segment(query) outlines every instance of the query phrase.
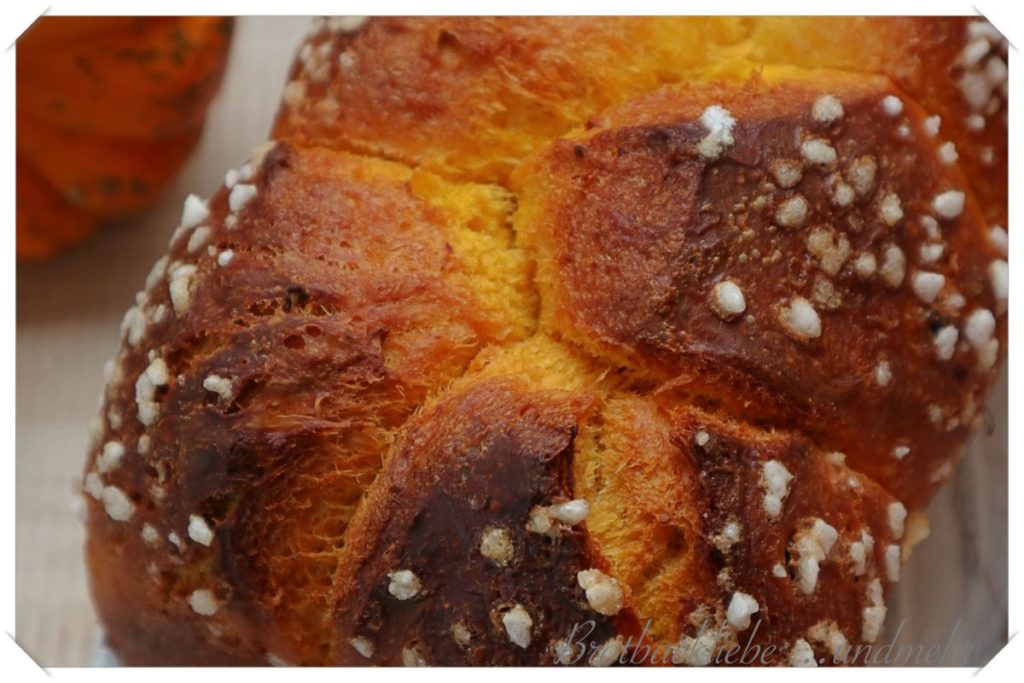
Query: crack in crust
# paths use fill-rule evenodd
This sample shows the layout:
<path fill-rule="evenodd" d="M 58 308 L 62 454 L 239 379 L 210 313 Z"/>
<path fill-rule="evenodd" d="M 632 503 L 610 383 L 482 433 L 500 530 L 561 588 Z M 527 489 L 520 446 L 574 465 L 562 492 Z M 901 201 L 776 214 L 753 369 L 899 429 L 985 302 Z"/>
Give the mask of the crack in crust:
<path fill-rule="evenodd" d="M 999 298 L 984 274 L 999 257 L 986 241 L 987 230 L 972 200 L 939 231 L 933 197 L 966 183 L 959 170 L 944 167 L 922 128 L 925 114 L 908 100 L 904 110 L 907 123 L 878 123 L 880 103 L 893 88 L 887 79 L 822 72 L 799 76 L 768 71 L 744 85 L 695 84 L 634 99 L 593 119 L 589 130 L 553 142 L 515 171 L 513 186 L 521 202 L 515 225 L 522 245 L 536 255 L 542 302 L 541 330 L 555 331 L 599 358 L 630 368 L 639 382 L 756 423 L 802 429 L 824 447 L 845 451 L 851 462 L 915 508 L 924 505 L 942 480 L 931 475 L 953 462 L 977 418 L 976 409 L 994 378 L 994 362 L 963 345 L 943 359 L 937 348 L 944 329 L 965 328 L 970 317 L 999 309 Z M 705 159 L 699 149 L 707 131 L 700 122 L 705 102 L 718 102 L 736 117 L 730 148 L 718 159 Z M 845 111 L 840 121 L 824 125 L 813 120 L 814 105 L 823 92 L 833 93 Z M 716 297 L 722 283 L 730 285 L 743 304 L 735 313 L 723 314 Z M 808 142 L 822 143 L 838 156 L 823 166 L 806 159 Z M 922 260 L 926 246 L 940 242 L 951 257 L 935 263 Z M 809 321 L 808 335 L 789 318 L 794 301 Z M 898 379 L 877 379 L 881 365 L 898 369 Z M 891 452 L 907 442 L 916 445 L 904 458 L 893 457 Z M 793 180 L 780 179 L 780 163 L 795 168 Z M 923 296 L 920 283 L 933 280 L 938 289 Z M 840 184 L 852 193 L 848 202 L 835 197 Z M 887 200 L 900 205 L 897 216 L 885 213 Z M 871 260 L 871 273 L 857 266 L 861 259 Z M 799 203 L 798 226 L 788 214 Z M 886 267 L 896 253 L 900 271 Z"/>
<path fill-rule="evenodd" d="M 428 664 L 461 665 L 501 665 L 552 664 L 558 657 L 557 641 L 573 642 L 572 626 L 593 624 L 587 635 L 601 644 L 617 634 L 615 619 L 593 612 L 576 578 L 581 570 L 609 568 L 581 528 L 559 525 L 547 534 L 526 528 L 533 508 L 565 502 L 573 497 L 573 443 L 579 421 L 589 402 L 586 397 L 554 391 L 539 392 L 514 380 L 491 380 L 439 401 L 408 424 L 351 527 L 339 566 L 335 591 L 335 661 L 347 664 L 400 664 L 407 651 L 415 651 Z M 412 571 L 418 578 L 416 595 L 400 600 L 388 584 L 399 571 Z M 498 533 L 511 547 L 498 555 L 483 544 L 485 535 Z M 525 636 L 505 623 L 511 610 L 525 615 Z M 373 654 L 367 658 L 351 644 L 357 637 L 373 644 Z M 626 610 L 619 619 L 619 630 L 626 629 L 635 618 Z"/>

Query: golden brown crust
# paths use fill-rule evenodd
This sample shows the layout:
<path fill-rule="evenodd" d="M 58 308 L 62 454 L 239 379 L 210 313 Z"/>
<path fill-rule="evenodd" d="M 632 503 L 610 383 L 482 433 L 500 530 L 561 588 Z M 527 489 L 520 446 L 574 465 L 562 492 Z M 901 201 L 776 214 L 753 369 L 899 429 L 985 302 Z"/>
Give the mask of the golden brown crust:
<path fill-rule="evenodd" d="M 764 430 L 654 397 L 623 393 L 599 378 L 589 389 L 560 390 L 521 380 L 515 373 L 522 348 L 514 347 L 460 381 L 407 424 L 383 470 L 347 530 L 335 584 L 335 662 L 345 664 L 399 664 L 414 661 L 435 665 L 586 663 L 616 633 L 624 640 L 623 664 L 703 663 L 698 643 L 710 641 L 718 648 L 716 663 L 734 664 L 743 650 L 751 664 L 785 664 L 796 641 L 803 638 L 824 664 L 855 660 L 857 650 L 833 652 L 820 633 L 841 634 L 850 647 L 876 640 L 884 609 L 890 547 L 900 558 L 903 516 L 894 530 L 890 507 L 906 510 L 869 478 L 847 469 L 840 454 L 823 454 L 798 435 Z M 577 580 L 578 573 L 592 567 L 613 578 L 622 594 L 612 622 L 594 611 Z M 587 502 L 586 519 L 546 534 L 531 528 L 538 508 L 572 500 Z M 530 618 L 526 647 L 513 641 L 501 618 L 518 605 Z M 729 608 L 736 594 L 753 597 L 758 607 L 748 626 L 737 623 Z M 821 530 L 835 535 L 817 557 L 808 554 L 808 539 Z M 495 557 L 484 547 L 487 533 L 499 533 L 508 546 Z M 414 575 L 412 595 L 402 593 L 402 572 Z M 782 475 L 781 493 L 766 481 Z M 559 640 L 572 646 L 559 660 Z M 775 492 L 778 511 L 766 500 Z"/>
<path fill-rule="evenodd" d="M 751 60 L 767 64 L 782 63 L 811 68 L 832 68 L 855 72 L 884 74 L 938 120 L 932 123 L 938 126 L 942 138 L 954 142 L 960 163 L 989 222 L 1005 226 L 1007 219 L 1008 166 L 1007 145 L 1007 42 L 991 24 L 979 17 L 924 18 L 920 17 L 764 17 L 756 19 L 751 36 Z M 856 37 L 848 40 L 834 40 L 837 35 Z"/>
<path fill-rule="evenodd" d="M 517 162 L 541 144 L 575 126 L 595 111 L 693 72 L 708 59 L 705 52 L 686 48 L 698 39 L 705 50 L 742 39 L 738 19 L 671 18 L 658 21 L 634 17 L 382 17 L 366 22 L 327 21 L 311 35 L 299 54 L 274 127 L 274 136 L 382 156 L 422 166 L 445 176 L 489 182 L 502 182 Z"/>
<path fill-rule="evenodd" d="M 187 663 L 196 658 L 242 663 L 264 661 L 267 653 L 290 662 L 322 661 L 328 642 L 322 623 L 340 537 L 358 500 L 374 476 L 392 435 L 431 389 L 459 374 L 482 344 L 523 335 L 526 299 L 485 300 L 477 289 L 469 239 L 483 240 L 496 260 L 517 258 L 513 248 L 501 256 L 501 240 L 485 241 L 486 205 L 494 203 L 495 218 L 504 222 L 502 193 L 486 187 L 452 189 L 437 179 L 382 162 L 278 144 L 245 183 L 256 190 L 245 206 L 232 211 L 231 191 L 223 190 L 210 201 L 210 219 L 175 236 L 168 265 L 159 266 L 137 307 L 126 316 L 124 348 L 114 367 L 102 434 L 85 471 L 104 492 L 90 509 L 89 558 L 108 638 L 127 663 Z M 134 636 L 137 615 L 169 611 L 164 630 L 146 628 L 156 643 Z M 221 605 L 210 619 L 189 609 L 190 594 L 208 590 Z M 477 201 L 479 225 L 466 225 L 452 196 L 461 191 Z M 148 599 L 136 600 L 116 588 L 129 575 Z M 194 515 L 213 537 L 199 542 L 188 533 Z M 121 494 L 131 500 L 128 523 L 117 520 Z M 116 466 L 102 464 L 108 449 L 125 451 Z M 123 553 L 103 552 L 116 543 Z"/>
<path fill-rule="evenodd" d="M 970 178 L 985 178 L 974 187 L 990 221 L 1005 226 L 1008 159 L 1006 155 L 1006 40 L 985 20 L 971 17 L 499 17 L 387 17 L 366 22 L 334 20 L 316 26 L 297 59 L 274 129 L 275 136 L 378 155 L 421 165 L 444 175 L 491 182 L 504 180 L 521 158 L 604 108 L 665 84 L 726 79 L 741 81 L 768 65 L 834 69 L 887 76 L 932 115 L 940 116 L 943 138 L 954 142 Z"/>
<path fill-rule="evenodd" d="M 724 663 L 731 646 L 757 645 L 766 664 L 829 662 L 840 646 L 873 641 L 884 617 L 887 585 L 898 577 L 904 521 L 949 476 L 990 384 L 1005 336 L 1005 236 L 987 225 L 1005 215 L 1005 116 L 996 57 L 1005 46 L 977 23 L 961 19 L 829 20 L 848 40 L 797 42 L 809 19 L 391 18 L 322 21 L 300 51 L 273 133 L 280 141 L 230 177 L 211 201 L 188 200 L 181 228 L 128 315 L 85 472 L 89 506 L 87 555 L 95 600 L 111 645 L 128 664 L 384 663 L 485 664 L 585 663 L 575 648 L 554 647 L 581 617 L 596 617 L 597 660 L 642 663 Z M 980 63 L 985 69 L 984 131 L 966 130 L 965 99 Z M 992 41 L 973 67 L 962 56 L 982 33 Z M 551 506 L 571 501 L 565 520 L 552 522 Z"/>
<path fill-rule="evenodd" d="M 709 84 L 667 89 L 633 100 L 598 117 L 583 135 L 559 140 L 518 169 L 513 182 L 520 200 L 516 232 L 537 254 L 542 298 L 542 325 L 607 358 L 634 366 L 641 374 L 692 400 L 726 408 L 739 418 L 803 427 L 823 447 L 847 452 L 854 467 L 874 477 L 911 506 L 922 506 L 944 477 L 935 474 L 957 457 L 994 374 L 994 359 L 961 343 L 947 360 L 940 357 L 942 331 L 950 325 L 964 341 L 966 320 L 976 311 L 998 311 L 1000 304 L 989 281 L 989 268 L 999 257 L 987 240 L 987 228 L 970 194 L 956 215 L 942 216 L 933 203 L 950 191 L 963 200 L 966 181 L 959 169 L 941 162 L 935 141 L 922 129 L 924 113 L 886 79 L 788 71 L 765 74 L 743 85 Z M 722 106 L 734 120 L 733 142 L 716 160 L 702 156 L 701 145 L 710 135 L 701 120 L 710 105 Z M 716 309 L 716 285 L 728 281 L 741 290 L 746 309 L 730 316 Z M 845 113 L 832 124 L 815 122 L 811 110 L 822 95 L 836 97 Z M 803 297 L 812 319 L 807 331 L 782 320 L 795 297 Z M 881 111 L 887 96 L 905 99 L 902 117 L 888 117 Z M 875 371 L 884 363 L 892 377 L 879 382 Z M 925 292 L 921 279 L 939 281 L 936 291 Z M 942 253 L 932 261 L 923 254 L 933 247 Z M 910 452 L 894 458 L 894 449 L 912 445 Z M 828 162 L 811 161 L 821 148 Z M 785 163 L 793 178 L 777 169 Z"/>
<path fill-rule="evenodd" d="M 823 454 L 798 435 L 784 432 L 765 432 L 732 419 L 659 400 L 614 394 L 604 405 L 599 430 L 600 451 L 584 448 L 577 455 L 577 494 L 592 502 L 587 528 L 609 560 L 615 576 L 629 586 L 639 616 L 654 643 L 675 648 L 676 663 L 703 663 L 698 644 L 703 637 L 721 647 L 715 663 L 738 663 L 738 652 L 727 656 L 730 645 L 746 652 L 747 664 L 785 664 L 796 640 L 803 639 L 829 664 L 833 653 L 810 635 L 818 624 L 832 622 L 852 646 L 875 640 L 871 631 L 864 631 L 864 608 L 875 606 L 866 590 L 877 577 L 887 586 L 885 552 L 900 540 L 887 519 L 887 511 L 896 501 L 871 480 L 848 469 L 838 454 Z M 801 538 L 820 520 L 837 534 L 819 562 L 801 556 Z M 754 598 L 757 607 L 748 626 L 739 629 L 729 623 L 728 608 L 737 592 Z M 776 475 L 781 500 L 776 512 L 770 508 L 768 479 Z M 856 563 L 850 554 L 853 545 L 860 545 Z M 836 661 L 855 658 L 849 651 Z"/>

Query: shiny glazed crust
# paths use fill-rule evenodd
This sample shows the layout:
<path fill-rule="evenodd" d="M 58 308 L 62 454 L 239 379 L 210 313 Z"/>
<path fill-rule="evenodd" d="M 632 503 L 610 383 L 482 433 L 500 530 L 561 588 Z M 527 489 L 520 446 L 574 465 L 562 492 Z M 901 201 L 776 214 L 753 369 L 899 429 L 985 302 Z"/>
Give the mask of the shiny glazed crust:
<path fill-rule="evenodd" d="M 928 524 L 921 511 L 959 459 L 998 369 L 1006 334 L 1004 45 L 987 23 L 965 19 L 391 19 L 319 21 L 300 51 L 271 137 L 209 200 L 187 199 L 180 227 L 126 317 L 85 471 L 89 565 L 94 599 L 111 646 L 127 664 L 820 664 L 861 662 L 883 626 L 886 594 Z M 843 41 L 797 40 L 819 21 Z M 738 663 L 735 648 L 760 654 Z"/>

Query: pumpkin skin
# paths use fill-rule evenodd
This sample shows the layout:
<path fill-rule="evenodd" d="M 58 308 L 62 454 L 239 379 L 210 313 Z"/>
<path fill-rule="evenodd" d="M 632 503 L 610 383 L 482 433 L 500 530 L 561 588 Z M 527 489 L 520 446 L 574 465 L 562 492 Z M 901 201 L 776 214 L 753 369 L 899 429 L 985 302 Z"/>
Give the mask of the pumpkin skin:
<path fill-rule="evenodd" d="M 103 223 L 137 213 L 153 203 L 181 167 L 201 135 L 207 109 L 223 78 L 233 26 L 231 17 L 44 17 L 31 27 L 17 42 L 16 120 L 17 130 L 17 254 L 20 259 L 44 259 L 87 236 Z"/>

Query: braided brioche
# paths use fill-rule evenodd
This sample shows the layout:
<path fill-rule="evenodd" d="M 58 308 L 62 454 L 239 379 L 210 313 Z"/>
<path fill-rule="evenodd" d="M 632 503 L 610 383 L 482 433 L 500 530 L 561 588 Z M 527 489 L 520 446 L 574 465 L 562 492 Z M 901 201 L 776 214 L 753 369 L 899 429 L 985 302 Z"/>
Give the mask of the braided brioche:
<path fill-rule="evenodd" d="M 1006 327 L 1006 157 L 1005 44 L 987 23 L 966 19 L 389 18 L 321 21 L 302 46 L 269 142 L 207 201 L 188 198 L 180 226 L 127 315 L 85 472 L 92 592 L 111 646 L 128 664 L 736 664 L 736 649 L 757 647 L 759 664 L 861 663 L 883 627 L 886 594 L 928 525 L 921 511 L 960 458 L 998 368 Z"/>

